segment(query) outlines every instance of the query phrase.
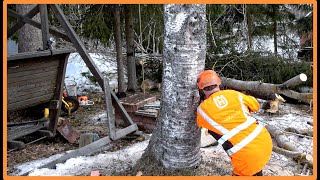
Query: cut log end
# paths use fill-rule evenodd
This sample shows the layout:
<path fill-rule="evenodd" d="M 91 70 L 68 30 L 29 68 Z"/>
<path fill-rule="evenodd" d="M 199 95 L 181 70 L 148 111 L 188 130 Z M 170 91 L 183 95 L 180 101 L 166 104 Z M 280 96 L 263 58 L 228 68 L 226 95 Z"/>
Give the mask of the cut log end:
<path fill-rule="evenodd" d="M 306 74 L 302 73 L 300 75 L 300 80 L 304 82 L 307 81 L 307 77 Z"/>

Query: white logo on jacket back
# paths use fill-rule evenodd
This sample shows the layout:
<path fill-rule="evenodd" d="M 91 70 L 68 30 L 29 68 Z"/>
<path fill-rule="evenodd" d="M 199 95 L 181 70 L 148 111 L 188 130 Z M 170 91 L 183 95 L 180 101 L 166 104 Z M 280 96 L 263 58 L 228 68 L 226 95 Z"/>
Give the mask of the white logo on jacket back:
<path fill-rule="evenodd" d="M 214 96 L 213 100 L 217 107 L 218 108 L 220 109 L 226 107 L 228 104 L 228 102 L 226 98 L 222 95 L 219 96 L 215 97 Z"/>

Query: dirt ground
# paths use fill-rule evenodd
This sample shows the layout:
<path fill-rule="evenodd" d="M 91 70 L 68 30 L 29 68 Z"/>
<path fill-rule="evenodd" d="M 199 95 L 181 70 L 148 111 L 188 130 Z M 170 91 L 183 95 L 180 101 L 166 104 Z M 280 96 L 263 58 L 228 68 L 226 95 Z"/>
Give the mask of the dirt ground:
<path fill-rule="evenodd" d="M 105 109 L 106 107 L 103 93 L 92 93 L 94 94 L 87 95 L 90 100 L 94 101 L 94 105 L 90 106 L 79 106 L 78 110 L 72 113 L 69 117 L 67 113 L 61 111 L 60 119 L 61 118 L 69 121 L 73 128 L 80 133 L 85 133 L 89 132 L 98 134 L 99 137 L 103 137 L 108 136 L 107 123 L 104 123 L 106 118 Z M 18 164 L 32 161 L 37 159 L 50 157 L 52 155 L 79 148 L 79 137 L 73 144 L 69 143 L 57 130 L 57 135 L 52 139 L 44 139 L 37 142 L 26 145 L 26 147 L 20 150 L 7 150 L 7 172 L 10 173 L 14 170 L 14 166 Z M 35 107 L 13 112 L 8 112 L 8 124 L 21 122 L 30 121 L 41 118 L 43 114 L 43 109 L 45 105 L 41 105 L 36 107 Z M 143 138 L 135 138 L 129 137 L 117 141 L 117 143 L 114 143 L 112 147 L 109 151 L 115 151 L 119 149 L 134 143 L 144 140 Z M 27 139 L 33 139 L 36 137 L 32 135 L 20 139 L 25 142 L 31 141 Z M 153 93 L 153 95 L 159 96 L 159 93 Z M 126 95 L 129 96 L 133 93 Z M 134 100 L 137 101 L 136 97 Z"/>
<path fill-rule="evenodd" d="M 7 173 L 10 174 L 17 170 L 13 167 L 18 164 L 29 162 L 39 159 L 48 158 L 53 155 L 79 148 L 79 140 L 72 144 L 63 137 L 58 132 L 54 139 L 45 139 L 35 143 L 30 144 L 21 150 L 11 151 L 7 151 Z M 94 106 L 80 106 L 69 118 L 66 113 L 61 113 L 61 118 L 67 119 L 72 125 L 74 129 L 81 133 L 89 132 L 98 134 L 99 137 L 104 137 L 108 135 L 105 111 L 104 95 L 100 93 L 87 95 L 89 99 L 94 101 Z M 229 176 L 232 170 L 230 160 L 220 146 L 210 146 L 212 147 L 202 149 L 201 152 L 203 158 L 198 170 L 202 176 Z M 129 137 L 117 140 L 117 143 L 113 143 L 111 148 L 107 150 L 104 155 L 97 155 L 98 159 L 92 161 L 98 161 L 99 158 L 106 167 L 101 169 L 101 175 L 110 175 L 110 168 L 113 168 L 112 171 L 117 171 L 122 170 L 116 175 L 129 175 L 127 174 L 122 174 L 130 171 L 130 167 L 126 167 L 124 162 L 121 162 L 119 166 L 110 166 L 106 165 L 108 157 L 105 161 L 99 156 L 106 156 L 117 152 L 139 143 L 145 143 L 145 135 L 138 137 Z M 284 156 L 274 153 L 273 153 L 270 161 L 263 172 L 267 176 L 294 176 L 304 167 L 291 160 L 289 162 Z M 18 122 L 31 120 L 35 118 L 41 118 L 42 112 L 38 113 L 38 117 L 35 111 L 36 108 L 33 108 L 28 111 L 24 110 L 23 111 L 13 112 L 8 114 L 8 123 Z M 289 106 L 284 106 L 283 109 L 285 114 L 296 114 L 298 119 L 304 116 L 310 116 L 311 112 L 310 112 L 309 106 L 299 106 L 295 107 L 291 105 Z M 126 155 L 126 153 L 120 153 L 115 155 L 117 156 Z M 88 163 L 78 165 L 80 169 Z M 88 175 L 88 172 L 84 171 L 81 175 Z M 49 174 L 53 174 L 57 171 L 48 171 Z M 272 117 L 276 119 L 277 116 L 282 117 L 281 115 Z M 280 122 L 285 120 L 278 119 L 279 123 Z M 93 160 L 96 156 L 90 156 Z M 159 97 L 159 93 L 155 95 Z M 138 157 L 138 153 L 134 155 Z M 135 149 L 140 149 L 136 147 Z"/>

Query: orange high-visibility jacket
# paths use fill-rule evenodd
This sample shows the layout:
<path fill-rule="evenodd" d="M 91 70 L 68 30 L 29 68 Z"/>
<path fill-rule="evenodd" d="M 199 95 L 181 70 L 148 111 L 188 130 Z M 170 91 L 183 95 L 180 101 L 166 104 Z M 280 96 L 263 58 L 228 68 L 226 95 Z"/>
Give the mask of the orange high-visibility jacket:
<path fill-rule="evenodd" d="M 197 111 L 197 123 L 199 127 L 207 128 L 215 134 L 215 137 L 224 148 L 231 159 L 234 168 L 233 173 L 242 176 L 250 176 L 262 170 L 269 160 L 272 152 L 272 141 L 269 132 L 250 115 L 250 112 L 254 112 L 259 110 L 259 104 L 255 98 L 233 90 L 221 90 L 213 94 L 199 105 Z"/>

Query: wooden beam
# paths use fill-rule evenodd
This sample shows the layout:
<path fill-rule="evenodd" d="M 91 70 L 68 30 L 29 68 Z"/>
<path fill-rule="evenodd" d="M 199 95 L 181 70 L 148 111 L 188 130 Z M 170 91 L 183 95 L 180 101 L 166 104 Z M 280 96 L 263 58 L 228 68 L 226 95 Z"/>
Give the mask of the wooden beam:
<path fill-rule="evenodd" d="M 116 136 L 115 121 L 115 117 L 113 113 L 113 109 L 111 96 L 111 92 L 108 79 L 106 78 L 104 78 L 104 84 L 105 100 L 107 113 L 108 125 L 109 133 L 108 131 L 111 140 L 115 140 Z"/>
<path fill-rule="evenodd" d="M 70 152 L 65 155 L 64 155 L 57 159 L 50 162 L 39 167 L 38 168 L 38 169 L 45 168 L 51 168 L 49 169 L 55 168 L 55 165 L 59 163 L 63 163 L 67 161 L 68 159 L 73 158 L 80 156 L 89 155 L 93 154 L 98 151 L 102 149 L 108 149 L 112 147 L 111 140 L 108 135 L 105 137 L 100 139 L 89 144 L 85 146 Z M 134 124 L 117 132 L 118 135 L 117 138 L 118 139 L 136 130 L 137 130 L 137 128 L 136 124 Z M 28 175 L 30 171 L 23 174 L 21 175 L 24 176 Z"/>
<path fill-rule="evenodd" d="M 136 124 L 133 124 L 127 127 L 117 131 L 116 133 L 116 137 L 115 140 L 119 139 L 127 135 L 128 134 L 129 134 L 137 130 L 138 130 L 138 128 Z"/>
<path fill-rule="evenodd" d="M 42 122 L 37 125 L 32 126 L 16 127 L 13 128 L 7 132 L 9 134 L 7 134 L 8 136 L 7 141 L 11 141 L 13 140 L 24 136 L 35 132 L 46 127 L 47 126 L 47 122 Z"/>
<path fill-rule="evenodd" d="M 39 29 L 41 29 L 41 25 L 40 23 L 35 21 L 30 18 L 25 17 L 16 12 L 12 10 L 8 9 L 8 15 L 16 18 L 19 20 L 25 22 L 23 23 L 27 23 Z M 69 38 L 66 34 L 63 33 L 53 29 L 54 28 L 49 28 L 49 31 L 51 34 L 61 38 L 69 42 L 71 42 Z"/>
<path fill-rule="evenodd" d="M 41 17 L 41 25 L 42 35 L 43 49 L 48 49 L 49 31 L 48 15 L 48 11 L 47 6 L 46 4 L 41 4 L 40 6 L 39 4 L 39 8 Z"/>
<path fill-rule="evenodd" d="M 35 105 L 47 102 L 52 98 L 53 94 L 52 92 L 51 94 L 49 94 L 42 96 L 34 98 L 19 102 L 10 104 L 8 104 L 8 111 L 18 110 L 18 109 L 30 107 Z"/>
<path fill-rule="evenodd" d="M 58 118 L 60 114 L 62 101 L 62 97 L 64 82 L 65 74 L 68 60 L 69 54 L 67 54 L 64 59 L 60 60 L 60 63 L 57 76 L 56 82 L 56 86 L 55 91 L 53 96 L 53 100 L 58 100 L 58 109 L 50 109 L 49 112 L 49 117 L 50 121 L 48 129 L 50 131 L 55 135 L 56 133 Z"/>
<path fill-rule="evenodd" d="M 117 107 L 114 107 L 120 109 L 120 114 L 124 121 L 125 121 L 126 125 L 130 125 L 135 124 L 132 120 L 130 116 L 129 116 L 127 112 L 117 97 L 113 91 L 111 91 L 111 95 L 112 95 L 114 101 L 115 101 L 114 105 Z"/>
<path fill-rule="evenodd" d="M 103 77 L 101 73 L 94 63 L 90 56 L 86 50 L 85 47 L 76 33 L 73 29 L 71 25 L 63 13 L 60 7 L 56 4 L 51 4 L 50 7 L 53 12 L 64 29 L 67 34 L 69 38 L 84 61 L 91 72 L 99 83 L 99 84 L 102 88 L 104 87 L 103 82 Z"/>
<path fill-rule="evenodd" d="M 71 41 L 79 53 L 86 64 L 90 71 L 94 76 L 102 89 L 105 90 L 104 87 L 104 81 L 103 77 L 101 73 L 94 63 L 90 56 L 87 52 L 83 44 L 64 15 L 60 7 L 56 4 L 51 4 L 50 7 L 56 16 L 58 20 L 65 30 Z M 111 96 L 116 103 L 115 103 L 117 107 L 115 108 L 120 108 L 121 115 L 124 119 L 125 120 L 131 124 L 134 124 L 130 117 L 126 111 L 113 91 L 111 91 Z"/>
<path fill-rule="evenodd" d="M 46 51 L 41 51 L 27 52 L 15 54 L 14 55 L 8 56 L 7 61 L 9 61 L 25 59 L 38 57 L 49 56 L 51 55 L 51 52 L 48 50 L 44 50 Z M 71 53 L 75 51 L 74 49 L 66 48 L 62 49 L 57 49 L 52 51 L 52 55 L 56 55 L 60 54 Z"/>
<path fill-rule="evenodd" d="M 103 147 L 107 145 L 112 142 L 108 136 L 105 137 L 100 139 L 89 144 L 85 146 L 70 152 L 65 155 L 64 155 L 57 159 L 50 162 L 39 167 L 38 168 L 38 169 L 43 168 L 54 168 L 56 164 L 60 163 L 64 163 L 68 159 L 80 156 L 89 155 L 94 153 L 99 150 Z M 105 147 L 108 148 L 112 147 L 110 144 L 109 147 Z M 26 175 L 30 172 L 27 173 L 23 175 Z"/>
<path fill-rule="evenodd" d="M 26 22 L 25 22 L 20 19 L 13 27 L 8 30 L 8 38 L 10 37 L 23 26 Z M 30 10 L 26 15 L 25 13 L 25 17 L 32 19 L 37 13 L 38 15 L 39 9 L 39 5 L 36 5 L 35 7 Z"/>

